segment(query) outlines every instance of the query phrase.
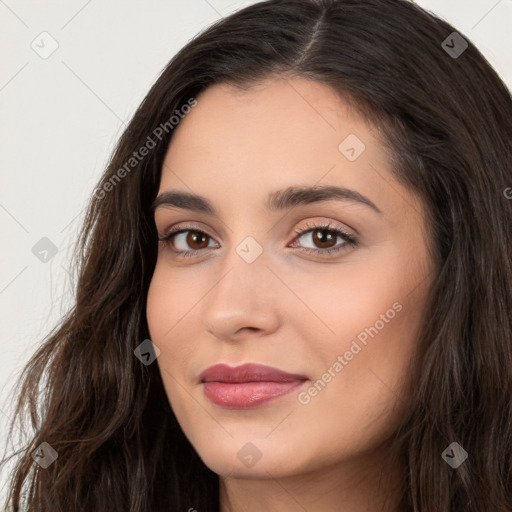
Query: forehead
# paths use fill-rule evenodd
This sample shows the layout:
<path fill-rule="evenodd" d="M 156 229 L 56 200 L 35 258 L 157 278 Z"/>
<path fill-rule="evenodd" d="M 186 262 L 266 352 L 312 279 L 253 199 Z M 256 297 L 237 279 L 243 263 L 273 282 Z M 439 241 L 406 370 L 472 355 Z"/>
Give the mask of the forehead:
<path fill-rule="evenodd" d="M 324 84 L 304 79 L 270 79 L 245 91 L 226 84 L 217 84 L 208 88 L 197 98 L 198 104 L 181 122 L 175 132 L 170 148 L 171 158 L 175 149 L 192 149 L 214 153 L 248 149 L 262 149 L 261 159 L 265 157 L 264 152 L 272 152 L 273 157 L 292 149 L 286 156 L 288 161 L 295 153 L 299 159 L 315 150 L 324 152 L 337 158 L 339 154 L 339 143 L 352 132 L 365 143 L 367 152 L 375 153 L 383 149 L 377 140 L 375 127 L 369 125 L 331 88 Z"/>
<path fill-rule="evenodd" d="M 324 84 L 303 79 L 271 79 L 245 91 L 226 84 L 218 84 L 210 87 L 197 97 L 197 105 L 181 121 L 175 131 L 163 166 L 160 191 L 177 188 L 217 199 L 224 204 L 238 200 L 247 205 L 258 197 L 263 201 L 269 190 L 283 189 L 292 185 L 334 185 L 354 189 L 382 204 L 384 209 L 396 211 L 402 206 L 396 187 L 388 185 L 392 180 L 389 157 L 379 138 L 377 129 L 365 121 L 331 88 Z"/>

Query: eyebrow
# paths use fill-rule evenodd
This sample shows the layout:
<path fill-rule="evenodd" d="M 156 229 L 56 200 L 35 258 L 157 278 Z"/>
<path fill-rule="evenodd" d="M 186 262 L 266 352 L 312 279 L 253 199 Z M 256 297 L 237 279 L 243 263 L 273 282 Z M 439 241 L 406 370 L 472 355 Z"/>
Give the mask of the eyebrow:
<path fill-rule="evenodd" d="M 366 206 L 381 214 L 381 210 L 370 200 L 365 196 L 354 190 L 342 187 L 332 186 L 323 186 L 305 187 L 294 186 L 281 190 L 270 193 L 265 204 L 265 208 L 269 211 L 278 211 L 328 200 L 336 200 L 357 202 Z M 165 191 L 156 197 L 151 206 L 153 213 L 159 206 L 169 206 L 208 214 L 219 217 L 218 213 L 208 199 L 199 195 L 178 191 Z"/>

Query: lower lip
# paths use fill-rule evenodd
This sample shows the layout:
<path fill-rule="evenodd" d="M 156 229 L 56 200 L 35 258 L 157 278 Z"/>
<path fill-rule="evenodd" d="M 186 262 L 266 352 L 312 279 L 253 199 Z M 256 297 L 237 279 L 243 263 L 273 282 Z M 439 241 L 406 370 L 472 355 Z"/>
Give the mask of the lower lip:
<path fill-rule="evenodd" d="M 209 400 L 218 405 L 225 408 L 240 409 L 245 409 L 255 407 L 274 400 L 285 395 L 302 386 L 307 381 L 303 380 L 297 380 L 288 382 L 271 382 L 267 381 L 261 382 L 228 383 L 220 382 L 207 382 L 203 383 L 205 394 Z"/>

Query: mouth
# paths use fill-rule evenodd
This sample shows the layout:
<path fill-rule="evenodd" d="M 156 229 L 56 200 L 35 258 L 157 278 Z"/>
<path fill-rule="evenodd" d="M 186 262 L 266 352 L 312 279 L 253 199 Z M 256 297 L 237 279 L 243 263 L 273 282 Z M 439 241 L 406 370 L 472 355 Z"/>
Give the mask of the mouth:
<path fill-rule="evenodd" d="M 219 364 L 208 368 L 199 377 L 202 386 L 206 397 L 213 403 L 221 407 L 232 409 L 244 409 L 256 407 L 282 397 L 304 385 L 308 380 L 307 376 L 288 373 L 278 369 L 258 364 L 245 364 L 234 368 L 224 364 Z"/>

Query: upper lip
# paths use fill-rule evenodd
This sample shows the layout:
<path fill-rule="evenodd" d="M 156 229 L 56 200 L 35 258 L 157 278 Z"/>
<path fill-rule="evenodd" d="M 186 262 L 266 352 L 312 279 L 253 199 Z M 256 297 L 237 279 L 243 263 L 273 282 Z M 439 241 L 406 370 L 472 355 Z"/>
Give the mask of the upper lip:
<path fill-rule="evenodd" d="M 249 382 L 290 382 L 298 380 L 306 380 L 307 376 L 288 373 L 278 369 L 264 365 L 251 363 L 247 363 L 236 367 L 232 367 L 225 364 L 217 364 L 209 367 L 200 374 L 199 378 L 200 382 L 209 382 L 213 381 L 220 382 L 236 383 Z"/>

